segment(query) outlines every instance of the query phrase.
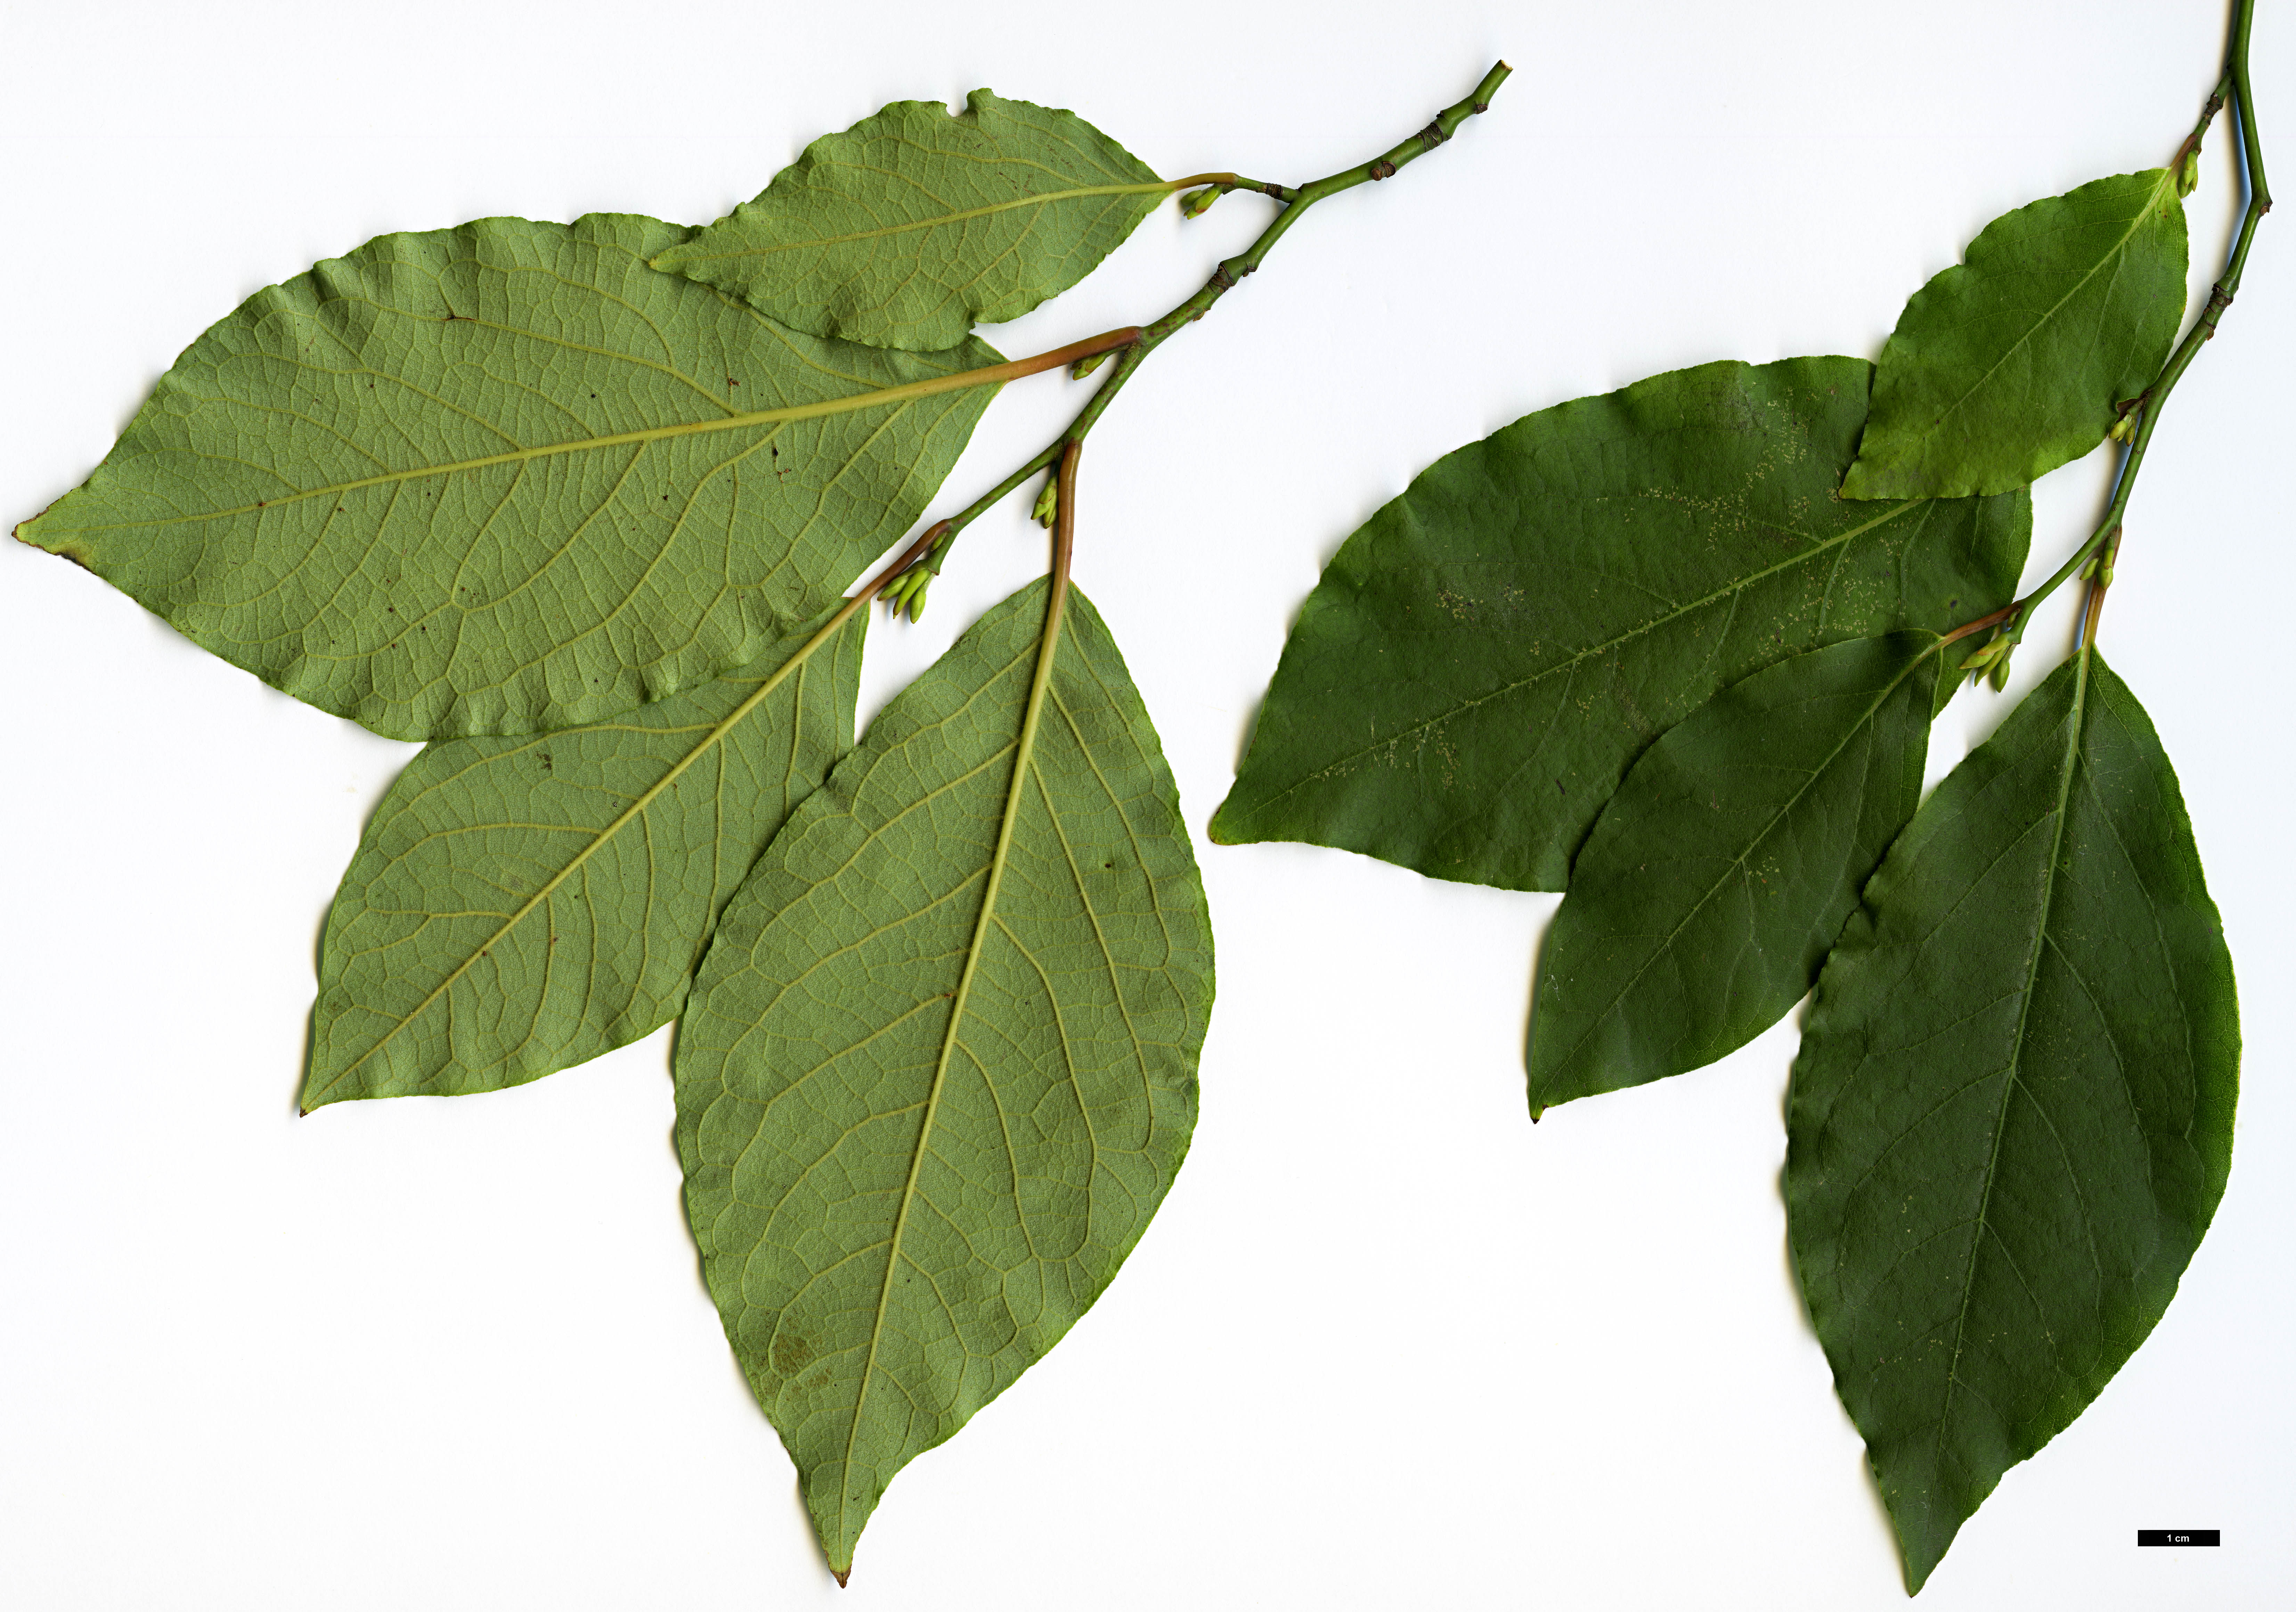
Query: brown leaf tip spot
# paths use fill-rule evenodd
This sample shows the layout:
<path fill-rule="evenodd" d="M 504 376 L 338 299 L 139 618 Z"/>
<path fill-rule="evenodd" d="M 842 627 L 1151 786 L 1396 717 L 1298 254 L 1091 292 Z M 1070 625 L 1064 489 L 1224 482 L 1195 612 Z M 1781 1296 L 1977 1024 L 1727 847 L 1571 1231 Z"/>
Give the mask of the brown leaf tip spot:
<path fill-rule="evenodd" d="M 850 1568 L 840 1570 L 832 1568 L 832 1575 L 840 1589 L 848 1587 L 850 1575 Z"/>

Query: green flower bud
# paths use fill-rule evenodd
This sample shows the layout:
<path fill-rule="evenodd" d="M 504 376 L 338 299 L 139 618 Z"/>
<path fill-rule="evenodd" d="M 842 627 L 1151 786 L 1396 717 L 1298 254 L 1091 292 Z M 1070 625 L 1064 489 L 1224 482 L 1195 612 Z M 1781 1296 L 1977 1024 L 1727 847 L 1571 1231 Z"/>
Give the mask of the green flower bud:
<path fill-rule="evenodd" d="M 1070 378 L 1080 380 L 1087 376 L 1107 361 L 1115 349 L 1109 349 L 1076 361 L 1070 368 Z"/>
<path fill-rule="evenodd" d="M 1997 693 L 2005 689 L 2009 675 L 2011 662 L 2009 655 L 2005 654 L 1992 663 L 1989 674 L 1989 680 L 1992 689 Z"/>
<path fill-rule="evenodd" d="M 1219 199 L 1222 192 L 1218 186 L 1209 186 L 1188 193 L 1181 198 L 1181 211 L 1184 217 L 1193 218 L 1201 216 Z"/>
<path fill-rule="evenodd" d="M 2199 180 L 2199 150 L 2196 145 L 2185 158 L 2177 176 L 2177 192 L 2180 198 L 2190 196 L 2197 187 Z"/>
<path fill-rule="evenodd" d="M 1033 509 L 1031 518 L 1048 529 L 1055 521 L 1057 511 L 1058 483 L 1057 476 L 1048 479 Z"/>

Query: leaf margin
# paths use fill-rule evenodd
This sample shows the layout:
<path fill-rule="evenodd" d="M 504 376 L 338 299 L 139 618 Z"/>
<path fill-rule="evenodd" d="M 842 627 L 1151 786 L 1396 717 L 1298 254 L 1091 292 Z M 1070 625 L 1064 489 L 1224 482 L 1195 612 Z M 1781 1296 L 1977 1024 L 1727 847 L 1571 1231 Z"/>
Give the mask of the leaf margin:
<path fill-rule="evenodd" d="M 1919 1592 L 1958 1533 L 2010 1469 L 2036 1454 L 2089 1406 L 2161 1320 L 2219 1205 L 2228 1177 L 2241 1055 L 2236 983 L 2219 913 L 2208 892 L 2182 791 L 2148 714 L 2084 634 L 2083 643 L 1938 786 L 1883 860 L 1820 977 L 1787 1091 L 1788 1153 L 1781 1181 L 1797 1287 L 1825 1354 L 1842 1407 L 1867 1444 L 1868 1464 L 1900 1547 L 1908 1595 Z M 1843 1299 L 1821 1276 L 1821 1262 L 1844 1238 L 1832 1221 L 1821 1232 L 1811 1218 L 1828 1166 L 1817 1155 L 1851 1076 L 1833 1076 L 1819 1113 L 1816 1071 L 1836 1049 L 1866 1044 L 1854 1022 L 1842 1027 L 1844 993 L 1853 974 L 1875 969 L 1898 909 L 1917 891 L 1918 860 L 1955 828 L 1950 814 L 1989 793 L 2022 762 L 2007 747 L 2024 744 L 2068 683 L 2069 735 L 2058 769 L 2063 773 L 2048 863 L 2050 895 L 2034 928 L 2033 962 L 2017 1025 L 2021 1049 L 2056 892 L 2067 877 L 2063 839 L 2080 771 L 2091 718 L 2108 706 L 2144 765 L 2169 831 L 2152 849 L 2165 853 L 2180 943 L 2191 948 L 2174 988 L 2180 1010 L 2188 986 L 2202 993 L 2193 1054 L 2193 1112 L 2208 1114 L 2213 1157 L 2202 1159 L 2180 1248 L 2129 1272 L 2129 1312 L 2100 1330 L 2100 1370 L 2026 1408 L 2030 1428 L 1941 1526 L 1932 1526 L 1877 1449 L 1857 1396 L 1868 1392 L 1835 1327 L 1842 1322 Z M 2005 1122 L 1998 1122 L 1986 1188 L 1988 1198 Z M 1982 1236 L 1972 1235 L 1967 1287 L 1972 1283 Z M 1926 947 L 1944 930 L 1942 919 L 1918 939 Z M 2177 1212 L 2158 1205 L 2161 1227 L 2174 1223 Z M 2005 1080 L 2003 1116 L 2016 1083 Z M 2147 1166 L 2147 1190 L 2157 1183 L 2157 1170 Z M 2020 1272 L 2020 1288 L 2031 1299 L 2030 1281 Z"/>

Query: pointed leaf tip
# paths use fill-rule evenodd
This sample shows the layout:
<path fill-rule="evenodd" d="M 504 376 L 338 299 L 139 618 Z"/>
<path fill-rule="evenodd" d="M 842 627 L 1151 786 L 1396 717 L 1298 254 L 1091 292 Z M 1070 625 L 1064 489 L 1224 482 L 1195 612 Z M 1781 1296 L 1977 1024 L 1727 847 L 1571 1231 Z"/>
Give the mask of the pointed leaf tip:
<path fill-rule="evenodd" d="M 840 1589 L 848 1588 L 851 1570 L 849 1568 L 841 1570 L 832 1568 L 832 1575 Z"/>

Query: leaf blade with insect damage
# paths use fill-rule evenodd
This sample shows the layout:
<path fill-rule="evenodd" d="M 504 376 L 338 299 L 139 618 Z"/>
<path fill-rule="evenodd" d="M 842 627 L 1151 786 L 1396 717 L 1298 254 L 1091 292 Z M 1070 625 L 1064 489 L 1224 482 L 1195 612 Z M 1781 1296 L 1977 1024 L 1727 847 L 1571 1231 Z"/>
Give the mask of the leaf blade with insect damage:
<path fill-rule="evenodd" d="M 961 342 L 974 323 L 1010 321 L 1076 283 L 1129 234 L 1171 189 L 1115 142 L 1071 112 L 1004 99 L 980 88 L 957 117 L 935 102 L 897 102 L 846 131 L 817 139 L 757 198 L 654 259 L 657 266 L 716 284 L 798 329 L 882 347 L 933 352 Z"/>
<path fill-rule="evenodd" d="M 594 721 L 700 683 L 750 659 L 830 601 L 923 510 L 994 390 L 988 386 L 845 411 L 853 399 L 997 361 L 983 343 L 935 356 L 890 354 L 797 333 L 698 283 L 647 268 L 644 259 L 688 233 L 649 219 L 595 214 L 568 226 L 494 218 L 425 234 L 387 235 L 253 297 L 187 348 L 87 482 L 17 529 L 22 540 L 73 557 L 167 618 L 197 642 L 300 699 L 399 739 L 527 732 Z M 845 410 L 795 419 L 751 417 L 813 409 Z"/>

